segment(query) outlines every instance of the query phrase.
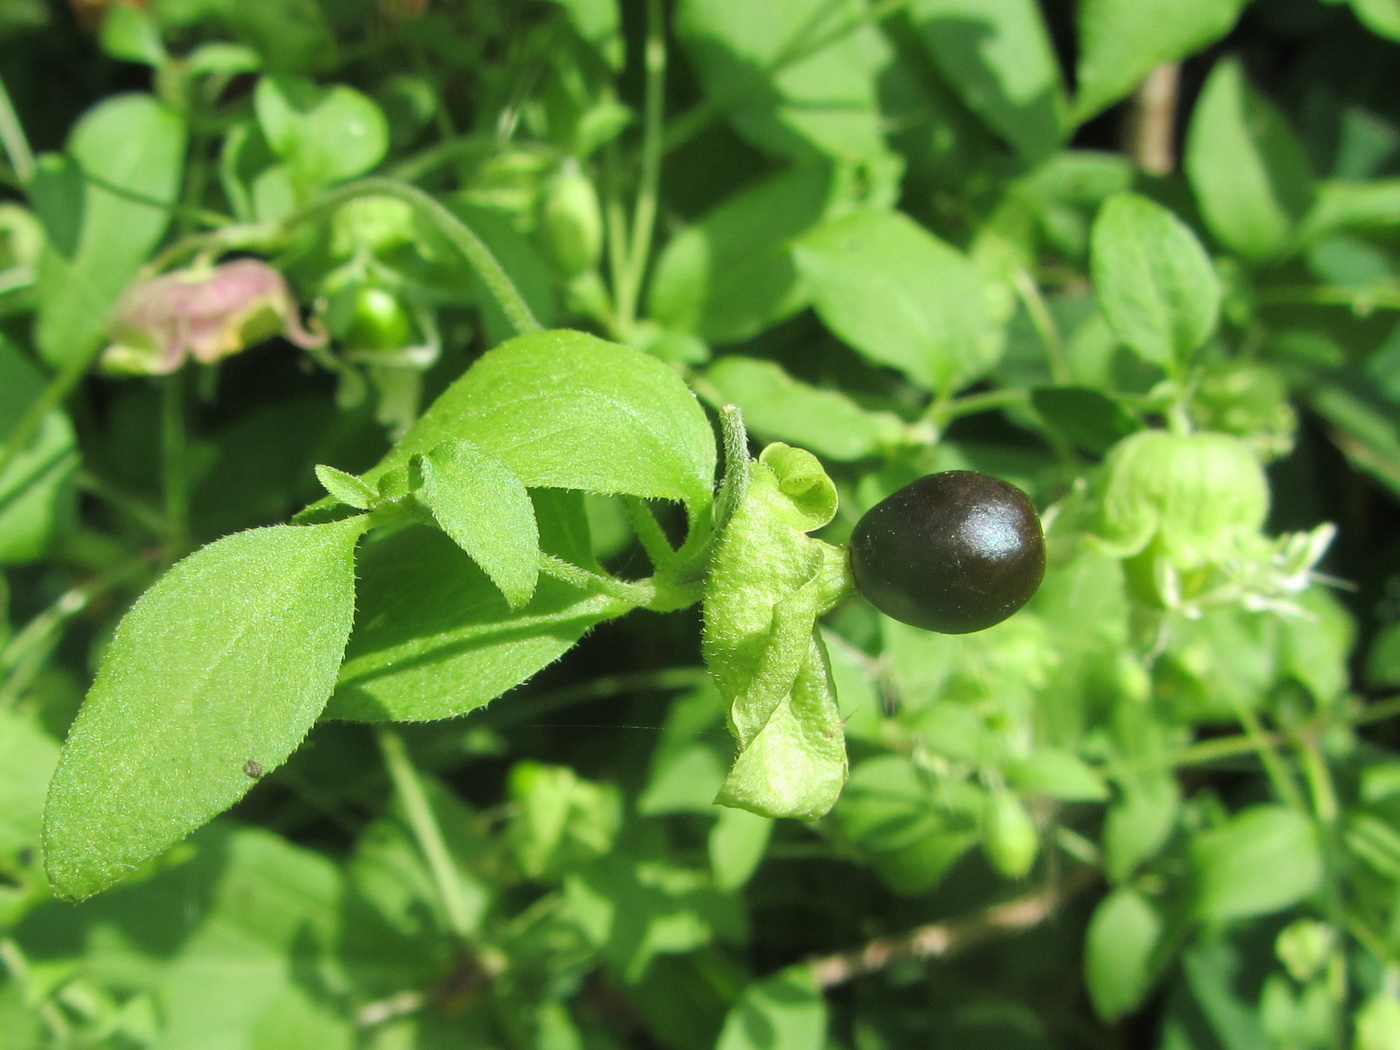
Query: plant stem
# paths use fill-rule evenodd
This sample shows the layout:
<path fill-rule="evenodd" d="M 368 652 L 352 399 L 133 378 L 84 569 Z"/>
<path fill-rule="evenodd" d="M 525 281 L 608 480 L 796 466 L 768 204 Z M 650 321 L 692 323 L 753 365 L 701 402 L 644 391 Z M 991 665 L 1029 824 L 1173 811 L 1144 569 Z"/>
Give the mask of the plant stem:
<path fill-rule="evenodd" d="M 661 571 L 669 567 L 675 560 L 676 553 L 645 500 L 634 496 L 624 497 L 624 507 L 630 526 L 637 537 L 656 571 Z"/>
<path fill-rule="evenodd" d="M 940 406 L 937 419 L 933 420 L 935 426 L 941 429 L 953 421 L 966 416 L 1028 403 L 1030 395 L 1029 391 L 1023 388 L 1002 388 L 958 397 L 948 401 Z"/>
<path fill-rule="evenodd" d="M 636 672 L 605 676 L 548 692 L 523 696 L 509 705 L 493 705 L 484 712 L 485 720 L 495 727 L 525 724 L 550 712 L 590 701 L 611 698 L 631 693 L 676 691 L 695 688 L 708 679 L 709 673 L 702 667 L 678 667 L 651 671 Z"/>
<path fill-rule="evenodd" d="M 36 170 L 35 158 L 4 82 L 0 78 L 0 145 L 4 150 L 21 186 L 29 184 Z"/>
<path fill-rule="evenodd" d="M 1014 933 L 1037 925 L 1048 919 L 1067 901 L 1099 879 L 1097 868 L 1085 867 L 1077 870 L 1064 880 L 1037 892 L 996 905 L 964 918 L 922 926 L 903 934 L 875 939 L 858 949 L 809 960 L 808 965 L 819 988 L 829 988 L 884 969 L 897 962 L 908 959 L 944 958 L 971 945 L 1001 934 Z"/>
<path fill-rule="evenodd" d="M 393 727 L 381 726 L 376 732 L 385 765 L 418 846 L 429 866 L 452 934 L 463 943 L 469 942 L 474 932 L 472 923 L 467 913 L 459 874 L 415 768 L 399 733 Z"/>
<path fill-rule="evenodd" d="M 1015 280 L 1015 287 L 1030 320 L 1045 347 L 1052 380 L 1057 385 L 1068 385 L 1072 383 L 1072 376 L 1063 340 L 1037 283 L 1026 270 L 1018 270 Z"/>
<path fill-rule="evenodd" d="M 540 573 L 582 589 L 599 588 L 606 594 L 635 606 L 649 606 L 656 597 L 656 587 L 649 582 L 629 582 L 582 568 L 556 556 L 541 552 Z"/>
<path fill-rule="evenodd" d="M 167 564 L 172 563 L 185 553 L 189 540 L 188 514 L 189 508 L 188 478 L 186 465 L 187 436 L 184 373 L 179 371 L 163 378 L 161 385 L 162 409 L 162 482 L 166 523 L 165 550 Z"/>
<path fill-rule="evenodd" d="M 1141 81 L 1133 96 L 1126 138 L 1126 151 L 1137 167 L 1148 174 L 1163 175 L 1171 173 L 1175 166 L 1174 137 L 1175 121 L 1179 92 L 1180 62 L 1168 62 L 1156 67 Z"/>
<path fill-rule="evenodd" d="M 635 322 L 643 282 L 646 274 L 655 222 L 663 151 L 666 54 L 664 15 L 660 0 L 647 0 L 647 38 L 644 45 L 645 86 L 644 91 L 644 119 L 639 180 L 630 230 L 630 238 L 614 290 L 617 324 L 622 333 L 629 331 Z"/>
<path fill-rule="evenodd" d="M 409 184 L 385 178 L 371 177 L 336 188 L 328 192 L 308 208 L 284 221 L 287 226 L 313 220 L 353 199 L 369 196 L 388 196 L 407 203 L 437 228 L 467 260 L 519 335 L 542 329 L 523 297 L 488 247 L 473 230 L 434 197 Z"/>
<path fill-rule="evenodd" d="M 1310 811 L 1297 784 L 1283 759 L 1277 738 L 1265 731 L 1255 712 L 1245 704 L 1237 701 L 1234 705 L 1236 716 L 1253 746 L 1276 793 L 1282 802 L 1301 814 L 1308 814 Z"/>

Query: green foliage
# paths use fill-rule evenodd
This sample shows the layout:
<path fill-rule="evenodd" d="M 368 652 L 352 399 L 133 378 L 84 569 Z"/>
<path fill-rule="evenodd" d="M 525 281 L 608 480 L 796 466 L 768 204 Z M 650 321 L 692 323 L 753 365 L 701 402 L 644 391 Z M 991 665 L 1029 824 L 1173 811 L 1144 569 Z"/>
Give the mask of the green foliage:
<path fill-rule="evenodd" d="M 904 1047 L 1394 1048 L 1400 1017 L 1400 755 L 1400 542 L 1400 103 L 1384 90 L 1400 29 L 1390 0 L 783 0 L 552 0 L 547 3 L 164 0 L 55 7 L 0 2 L 0 1040 L 6 1050 L 179 1048 L 897 1050 Z M 888 618 L 856 593 L 848 548 L 870 509 L 925 475 L 980 470 L 1022 488 L 1043 520 L 1045 580 L 1020 611 L 983 632 L 940 636 Z"/>

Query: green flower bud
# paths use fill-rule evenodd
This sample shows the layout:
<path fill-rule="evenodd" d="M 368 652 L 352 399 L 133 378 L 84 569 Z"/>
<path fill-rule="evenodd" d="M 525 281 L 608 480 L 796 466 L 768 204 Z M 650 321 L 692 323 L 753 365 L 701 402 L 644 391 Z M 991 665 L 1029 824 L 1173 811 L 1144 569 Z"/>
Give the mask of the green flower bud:
<path fill-rule="evenodd" d="M 1140 553 L 1149 546 L 1175 569 L 1186 571 L 1225 561 L 1243 542 L 1256 537 L 1267 515 L 1270 495 L 1260 462 L 1243 441 L 1230 435 L 1206 432 L 1182 436 L 1161 431 L 1143 431 L 1122 440 L 1111 451 L 1103 467 L 1104 476 L 1097 533 L 1104 549 L 1124 559 Z"/>
<path fill-rule="evenodd" d="M 554 176 L 545 187 L 540 224 L 545 247 L 553 263 L 566 278 L 576 277 L 595 268 L 600 260 L 603 246 L 603 218 L 597 194 L 592 182 L 575 166 L 571 165 Z"/>
<path fill-rule="evenodd" d="M 983 851 L 994 868 L 1010 879 L 1020 879 L 1029 873 L 1039 852 L 1039 835 L 1033 820 L 1021 800 L 1015 795 L 1005 791 L 998 791 L 989 796 L 984 816 L 983 839 Z"/>

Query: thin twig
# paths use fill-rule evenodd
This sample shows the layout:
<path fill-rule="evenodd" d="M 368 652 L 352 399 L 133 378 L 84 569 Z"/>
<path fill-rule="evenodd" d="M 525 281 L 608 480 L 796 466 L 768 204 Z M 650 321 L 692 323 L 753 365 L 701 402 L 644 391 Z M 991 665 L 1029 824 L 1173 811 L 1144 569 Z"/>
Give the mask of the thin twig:
<path fill-rule="evenodd" d="M 857 949 L 809 960 L 808 964 L 818 987 L 829 988 L 886 968 L 900 960 L 943 958 L 974 944 L 999 935 L 1016 933 L 1038 925 L 1052 916 L 1071 898 L 1098 880 L 1100 872 L 1090 866 L 1077 870 L 1064 880 L 1037 892 L 990 907 L 972 916 L 941 923 L 933 923 L 896 936 L 878 938 Z"/>
<path fill-rule="evenodd" d="M 1157 67 L 1147 74 L 1135 91 L 1127 129 L 1127 152 L 1137 167 L 1148 174 L 1165 175 L 1173 171 L 1176 163 L 1174 144 L 1176 114 L 1179 94 L 1180 63 L 1170 62 Z"/>

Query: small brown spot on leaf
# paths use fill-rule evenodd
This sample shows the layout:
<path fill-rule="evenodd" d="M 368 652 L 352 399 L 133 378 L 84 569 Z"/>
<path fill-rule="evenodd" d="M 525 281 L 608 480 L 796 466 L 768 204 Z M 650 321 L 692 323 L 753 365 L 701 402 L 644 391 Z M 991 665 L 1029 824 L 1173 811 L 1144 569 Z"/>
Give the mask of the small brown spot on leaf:
<path fill-rule="evenodd" d="M 248 777 L 256 779 L 262 777 L 264 773 L 264 768 L 257 760 L 249 759 L 244 763 L 243 770 Z"/>

